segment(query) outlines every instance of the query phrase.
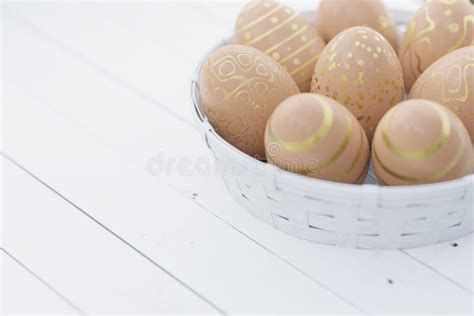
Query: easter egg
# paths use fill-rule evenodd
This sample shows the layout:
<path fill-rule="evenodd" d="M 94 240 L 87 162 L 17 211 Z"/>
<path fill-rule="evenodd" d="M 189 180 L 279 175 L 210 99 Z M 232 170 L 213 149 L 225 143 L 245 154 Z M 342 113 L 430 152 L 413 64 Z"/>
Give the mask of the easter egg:
<path fill-rule="evenodd" d="M 337 35 L 325 48 L 321 57 L 315 67 L 311 88 L 311 92 L 325 95 L 343 104 L 348 110 L 352 112 L 364 129 L 370 142 L 376 127 L 379 121 L 389 108 L 403 100 L 404 90 L 402 70 L 396 54 L 392 47 L 382 35 L 368 27 L 355 27 L 346 30 Z"/>
<path fill-rule="evenodd" d="M 406 89 L 409 91 L 416 80 L 430 65 L 443 56 L 457 49 L 474 44 L 474 6 L 470 4 L 468 0 L 429 0 L 424 3 L 408 24 L 406 33 L 399 52 L 399 56 L 403 71 Z"/>
<path fill-rule="evenodd" d="M 369 147 L 367 139 L 360 125 L 352 114 L 344 107 L 337 102 L 324 96 L 310 93 L 304 93 L 291 96 L 285 100 L 277 107 L 267 123 L 265 138 L 266 155 L 268 162 L 288 171 L 315 178 L 346 183 L 362 183 L 367 175 L 369 154 Z"/>
<path fill-rule="evenodd" d="M 468 132 L 457 116 L 446 107 L 432 101 L 421 99 L 413 99 L 401 103 L 392 108 L 382 119 L 375 133 L 372 148 L 372 155 L 377 176 L 381 183 L 387 185 L 410 185 L 431 183 L 456 179 L 472 173 L 474 166 L 474 153 Z"/>
<path fill-rule="evenodd" d="M 313 25 L 308 22 L 305 18 L 288 7 L 273 1 L 252 1 L 244 7 L 239 16 L 235 28 L 235 34 L 234 39 L 236 43 L 254 47 L 262 51 L 270 56 L 284 67 L 295 80 L 300 90 L 304 92 L 308 92 L 310 88 L 312 73 L 316 62 L 320 55 L 325 43 L 316 31 Z"/>
<path fill-rule="evenodd" d="M 239 45 L 227 45 L 217 49 L 209 55 L 201 70 L 199 82 L 201 104 L 209 121 L 219 135 L 232 145 L 251 156 L 261 160 L 265 158 L 264 138 L 265 126 L 270 115 L 278 104 L 288 97 L 300 92 L 292 77 L 275 61 L 263 52 L 251 47 Z"/>
<path fill-rule="evenodd" d="M 471 140 L 474 144 L 474 46 L 469 46 L 454 51 L 442 57 L 425 70 L 415 83 L 410 92 L 409 98 L 419 98 L 428 99 L 444 105 L 451 109 L 462 121 L 470 134 Z"/>

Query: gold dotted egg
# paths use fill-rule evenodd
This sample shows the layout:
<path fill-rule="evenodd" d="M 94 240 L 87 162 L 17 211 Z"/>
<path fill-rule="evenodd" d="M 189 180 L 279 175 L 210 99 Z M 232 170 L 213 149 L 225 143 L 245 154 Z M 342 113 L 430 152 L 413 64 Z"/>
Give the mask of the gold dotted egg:
<path fill-rule="evenodd" d="M 326 47 L 314 70 L 311 92 L 325 95 L 331 97 L 340 102 L 353 113 L 364 129 L 370 142 L 378 122 L 389 108 L 403 100 L 404 88 L 401 67 L 395 52 L 389 43 L 384 39 L 382 35 L 367 27 L 355 27 L 343 31 L 330 42 Z"/>
<path fill-rule="evenodd" d="M 202 68 L 199 81 L 200 93 L 200 100 L 207 117 L 217 133 L 227 141 L 242 151 L 258 159 L 264 159 L 265 155 L 264 142 L 264 136 L 265 126 L 268 118 L 278 104 L 288 97 L 299 92 L 298 88 L 292 77 L 274 60 L 260 51 L 251 47 L 239 45 L 228 45 L 219 48 L 210 54 Z"/>
<path fill-rule="evenodd" d="M 285 170 L 320 179 L 349 183 L 363 183 L 368 170 L 369 148 L 367 139 L 361 127 L 353 115 L 339 103 L 327 97 L 310 93 L 304 93 L 292 96 L 281 103 L 276 109 L 268 121 L 265 134 L 266 157 L 269 162 Z"/>
<path fill-rule="evenodd" d="M 277 2 L 271 1 L 252 1 L 244 7 L 239 16 L 238 21 L 235 27 L 235 34 L 234 38 L 236 43 L 254 47 L 266 53 L 280 63 L 293 77 L 301 91 L 309 91 L 311 82 L 312 71 L 317 60 L 325 44 L 312 25 L 301 15 L 287 7 Z"/>
<path fill-rule="evenodd" d="M 474 167 L 474 151 L 467 131 L 456 115 L 447 108 L 437 103 L 421 99 L 414 99 L 400 103 L 394 107 L 383 117 L 375 133 L 372 150 L 372 155 L 377 176 L 382 184 L 391 185 L 411 185 L 437 182 L 455 179 L 470 174 Z"/>

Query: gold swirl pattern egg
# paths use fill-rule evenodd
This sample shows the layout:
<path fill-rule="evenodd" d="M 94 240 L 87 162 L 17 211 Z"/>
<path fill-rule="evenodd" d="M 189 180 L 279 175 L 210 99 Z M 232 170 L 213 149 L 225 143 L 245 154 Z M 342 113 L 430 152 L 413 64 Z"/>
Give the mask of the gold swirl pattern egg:
<path fill-rule="evenodd" d="M 384 36 L 390 43 L 394 49 L 397 49 L 397 35 L 394 21 L 386 8 L 383 0 L 365 0 L 361 1 L 353 0 L 321 0 L 316 16 L 316 22 L 319 32 L 325 41 L 328 42 L 341 32 L 349 28 L 357 26 L 366 26 L 375 30 Z"/>
<path fill-rule="evenodd" d="M 394 50 L 384 37 L 377 32 L 367 27 L 355 27 L 346 30 L 337 35 L 326 47 L 314 70 L 311 92 L 323 94 L 341 103 L 352 112 L 364 129 L 370 142 L 378 122 L 389 108 L 403 100 L 404 91 L 403 78 L 400 63 Z"/>
<path fill-rule="evenodd" d="M 266 157 L 269 162 L 285 170 L 312 177 L 327 180 L 346 183 L 362 183 L 367 175 L 369 154 L 369 148 L 367 139 L 362 129 L 356 119 L 350 112 L 337 102 L 324 96 L 310 93 L 304 93 L 289 97 L 278 106 L 268 121 L 265 134 Z"/>
<path fill-rule="evenodd" d="M 280 63 L 293 77 L 301 91 L 308 92 L 310 88 L 312 72 L 315 64 L 325 44 L 321 37 L 318 35 L 313 25 L 308 22 L 303 16 L 295 12 L 289 8 L 277 2 L 271 1 L 252 1 L 244 7 L 238 18 L 235 28 L 235 42 L 239 44 L 248 45 L 256 48 L 264 52 Z"/>
<path fill-rule="evenodd" d="M 462 121 L 470 134 L 471 140 L 474 144 L 474 46 L 470 46 L 453 51 L 449 54 L 444 56 L 430 66 L 418 79 L 410 91 L 409 98 L 419 98 L 428 99 L 444 105 L 451 109 Z"/>
<path fill-rule="evenodd" d="M 373 143 L 372 152 L 376 173 L 380 182 L 386 185 L 411 185 L 437 182 L 455 179 L 470 174 L 474 167 L 474 153 L 468 133 L 459 118 L 446 107 L 432 101 L 420 99 L 414 99 L 400 103 L 394 107 L 384 116 L 376 130 Z"/>
<path fill-rule="evenodd" d="M 278 104 L 288 97 L 299 92 L 298 88 L 292 77 L 276 62 L 268 56 L 255 48 L 239 45 L 228 45 L 219 48 L 210 54 L 202 68 L 199 81 L 201 104 L 209 121 L 219 135 L 231 144 L 249 155 L 259 159 L 264 159 L 265 155 L 264 142 L 264 136 L 265 126 L 268 118 Z"/>
<path fill-rule="evenodd" d="M 423 4 L 408 24 L 407 30 L 399 52 L 399 56 L 403 70 L 405 85 L 408 91 L 410 89 L 418 77 L 434 62 L 441 57 L 457 49 L 474 44 L 474 8 L 468 0 L 430 0 Z"/>

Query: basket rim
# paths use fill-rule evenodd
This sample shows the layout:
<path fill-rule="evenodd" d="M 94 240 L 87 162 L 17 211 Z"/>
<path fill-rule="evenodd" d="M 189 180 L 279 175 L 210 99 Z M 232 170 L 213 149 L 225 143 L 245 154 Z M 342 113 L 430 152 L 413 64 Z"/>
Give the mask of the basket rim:
<path fill-rule="evenodd" d="M 256 159 L 239 150 L 224 139 L 219 135 L 208 121 L 200 106 L 198 95 L 199 87 L 197 79 L 191 80 L 191 94 L 194 106 L 195 114 L 199 124 L 204 133 L 211 133 L 220 144 L 237 159 L 241 161 L 246 165 L 252 165 L 258 168 L 265 168 L 270 169 L 274 173 L 293 182 L 298 182 L 302 185 L 311 186 L 322 186 L 339 190 L 346 190 L 355 191 L 360 190 L 360 192 L 366 191 L 366 187 L 376 188 L 381 192 L 386 192 L 392 194 L 403 194 L 408 191 L 413 194 L 416 189 L 419 193 L 423 192 L 445 190 L 452 188 L 463 187 L 470 183 L 474 186 L 474 174 L 468 175 L 462 178 L 434 183 L 402 186 L 384 186 L 377 184 L 354 184 L 342 183 L 302 176 L 279 168 L 275 166 Z"/>
<path fill-rule="evenodd" d="M 382 194 L 404 194 L 409 191 L 411 194 L 461 188 L 471 185 L 474 188 L 474 173 L 457 179 L 433 183 L 401 186 L 385 186 L 378 184 L 352 184 L 335 182 L 326 180 L 308 177 L 286 171 L 268 163 L 256 159 L 244 153 L 229 143 L 218 134 L 214 128 L 209 122 L 201 106 L 199 98 L 199 77 L 201 68 L 206 58 L 212 50 L 223 45 L 228 44 L 225 40 L 221 40 L 209 50 L 197 65 L 190 83 L 191 97 L 194 115 L 200 130 L 205 134 L 212 133 L 213 136 L 219 143 L 223 147 L 236 158 L 241 161 L 246 165 L 254 166 L 257 168 L 266 168 L 271 170 L 272 174 L 278 174 L 280 178 L 309 187 L 319 187 L 324 186 L 325 188 L 343 191 L 352 191 L 355 193 L 367 192 L 368 188 L 375 189 Z M 392 9 L 391 13 L 406 14 L 407 10 L 399 9 Z M 302 12 L 302 14 L 308 14 L 308 12 Z"/>

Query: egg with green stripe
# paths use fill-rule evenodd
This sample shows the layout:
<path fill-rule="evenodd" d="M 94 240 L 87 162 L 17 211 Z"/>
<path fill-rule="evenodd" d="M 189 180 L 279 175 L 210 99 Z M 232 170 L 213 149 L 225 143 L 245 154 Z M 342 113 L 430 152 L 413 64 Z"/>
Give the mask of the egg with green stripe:
<path fill-rule="evenodd" d="M 472 173 L 474 166 L 474 152 L 468 132 L 458 117 L 446 107 L 432 101 L 421 99 L 413 99 L 398 104 L 385 114 L 376 129 L 373 142 L 372 155 L 377 175 L 381 184 L 390 185 L 410 185 L 432 183 L 456 179 Z"/>
<path fill-rule="evenodd" d="M 315 27 L 311 24 L 301 15 L 286 6 L 274 1 L 252 1 L 245 6 L 238 17 L 235 27 L 235 34 L 234 39 L 235 43 L 251 46 L 264 52 L 281 64 L 293 77 L 301 91 L 308 92 L 310 89 L 312 73 L 319 56 L 325 45 L 324 41 L 318 34 Z"/>
<path fill-rule="evenodd" d="M 363 183 L 367 173 L 370 153 L 367 138 L 362 128 L 355 117 L 343 106 L 336 101 L 325 96 L 309 93 L 302 93 L 287 98 L 276 108 L 267 123 L 265 134 L 265 145 L 267 161 L 285 170 L 303 175 L 325 180 L 347 183 Z"/>

